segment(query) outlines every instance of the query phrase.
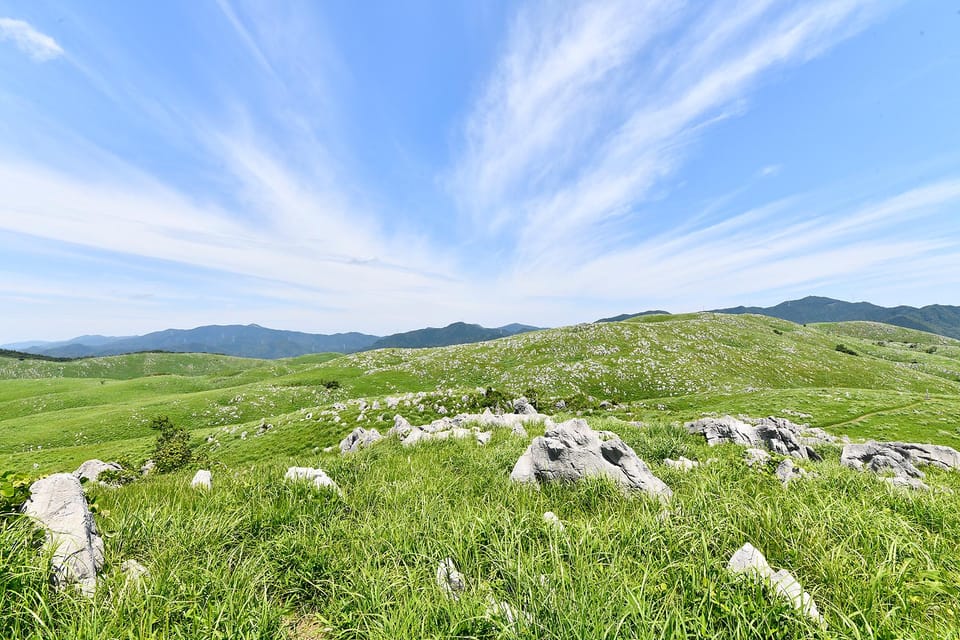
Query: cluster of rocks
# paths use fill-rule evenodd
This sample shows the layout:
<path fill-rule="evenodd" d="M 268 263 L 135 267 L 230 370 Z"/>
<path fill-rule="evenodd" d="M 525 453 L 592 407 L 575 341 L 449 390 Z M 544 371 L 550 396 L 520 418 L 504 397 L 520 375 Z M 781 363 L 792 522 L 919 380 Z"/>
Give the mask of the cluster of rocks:
<path fill-rule="evenodd" d="M 763 418 L 751 424 L 730 416 L 717 418 L 709 417 L 687 423 L 685 427 L 689 433 L 703 435 L 709 446 L 730 443 L 753 448 L 763 448 L 781 455 L 817 461 L 821 459 L 811 445 L 835 442 L 833 436 L 821 430 L 794 424 L 788 420 L 776 417 Z"/>
<path fill-rule="evenodd" d="M 960 453 L 950 447 L 940 445 L 894 442 L 882 442 L 869 441 L 862 444 L 846 444 L 842 450 L 840 463 L 844 466 L 861 471 L 870 471 L 881 476 L 882 480 L 894 486 L 925 490 L 930 489 L 923 481 L 925 474 L 916 467 L 928 465 L 949 470 L 960 470 Z"/>
<path fill-rule="evenodd" d="M 630 447 L 615 434 L 595 431 L 583 419 L 573 419 L 558 425 L 550 426 L 543 436 L 535 438 L 513 468 L 510 477 L 513 481 L 524 483 L 545 483 L 557 481 L 574 481 L 587 477 L 607 477 L 625 488 L 639 490 L 664 500 L 669 499 L 672 494 L 671 489 L 655 475 Z"/>
<path fill-rule="evenodd" d="M 499 428 L 510 428 L 513 435 L 528 438 L 525 425 L 533 423 L 542 423 L 549 427 L 553 422 L 549 416 L 538 413 L 532 405 L 524 398 L 519 398 L 513 402 L 514 413 L 506 414 L 495 414 L 488 409 L 479 414 L 462 413 L 452 417 L 445 416 L 424 425 L 414 426 L 405 418 L 399 414 L 394 417 L 394 424 L 384 436 L 375 429 L 357 427 L 340 442 L 339 447 L 342 454 L 354 452 L 364 447 L 372 445 L 386 437 L 397 437 L 403 446 L 411 446 L 433 440 L 474 438 L 479 445 L 485 445 L 491 440 L 493 430 Z"/>
<path fill-rule="evenodd" d="M 439 563 L 436 572 L 436 583 L 443 593 L 453 600 L 458 600 L 467 587 L 465 576 L 460 572 L 452 558 L 447 557 Z M 521 618 L 531 623 L 532 619 L 527 613 L 519 611 L 509 603 L 497 600 L 490 595 L 485 613 L 487 618 L 497 618 L 501 619 L 511 626 L 516 624 Z"/>

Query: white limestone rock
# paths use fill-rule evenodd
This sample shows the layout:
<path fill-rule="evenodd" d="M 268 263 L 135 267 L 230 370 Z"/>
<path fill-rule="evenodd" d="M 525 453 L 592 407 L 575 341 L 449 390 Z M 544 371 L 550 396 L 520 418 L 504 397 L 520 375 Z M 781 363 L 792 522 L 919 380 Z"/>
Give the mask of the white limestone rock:
<path fill-rule="evenodd" d="M 640 490 L 664 500 L 672 495 L 670 488 L 652 473 L 646 465 L 627 444 L 617 437 L 603 442 L 597 432 L 591 429 L 583 419 L 574 419 L 548 429 L 544 436 L 535 438 L 526 451 L 518 460 L 510 476 L 513 481 L 525 483 L 540 483 L 558 481 L 575 481 L 585 477 L 605 476 L 624 487 Z"/>
<path fill-rule="evenodd" d="M 198 470 L 191 481 L 191 487 L 196 489 L 209 490 L 212 488 L 212 473 L 208 470 Z"/>
<path fill-rule="evenodd" d="M 51 558 L 54 584 L 61 587 L 73 583 L 77 583 L 84 594 L 92 595 L 96 587 L 97 575 L 104 563 L 104 545 L 86 501 L 80 481 L 76 476 L 66 473 L 58 473 L 34 482 L 30 488 L 31 495 L 23 509 L 25 515 L 38 521 L 45 530 L 45 548 L 53 550 Z"/>

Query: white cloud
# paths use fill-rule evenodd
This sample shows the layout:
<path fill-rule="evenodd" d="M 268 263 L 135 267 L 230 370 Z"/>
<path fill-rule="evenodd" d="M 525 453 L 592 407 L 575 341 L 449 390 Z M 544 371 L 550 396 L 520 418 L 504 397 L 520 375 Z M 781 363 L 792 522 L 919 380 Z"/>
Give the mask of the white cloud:
<path fill-rule="evenodd" d="M 25 21 L 9 18 L 0 18 L 0 40 L 8 40 L 12 42 L 22 51 L 36 61 L 41 62 L 56 58 L 64 54 L 63 48 L 51 37 L 38 31 Z"/>
<path fill-rule="evenodd" d="M 659 184 L 683 163 L 687 147 L 714 123 L 742 112 L 748 92 L 775 66 L 805 62 L 862 28 L 873 15 L 874 4 L 868 0 L 829 1 L 802 5 L 795 9 L 773 9 L 771 2 L 745 2 L 704 12 L 669 0 L 641 4 L 629 1 L 573 5 L 552 2 L 521 14 L 513 26 L 504 54 L 467 124 L 464 151 L 453 171 L 451 185 L 463 206 L 493 234 L 508 228 L 519 244 L 516 262 L 526 264 L 548 261 L 568 248 L 598 254 L 612 241 L 623 242 L 621 221 L 634 218 L 634 208 L 650 198 Z"/>

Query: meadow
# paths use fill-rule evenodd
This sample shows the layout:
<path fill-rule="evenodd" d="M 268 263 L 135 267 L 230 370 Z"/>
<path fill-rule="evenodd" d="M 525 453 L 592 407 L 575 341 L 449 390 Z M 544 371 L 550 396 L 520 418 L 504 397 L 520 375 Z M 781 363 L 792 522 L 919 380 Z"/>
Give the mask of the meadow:
<path fill-rule="evenodd" d="M 6 518 L 0 537 L 0 637 L 16 638 L 960 638 L 960 474 L 926 468 L 929 492 L 905 492 L 839 465 L 839 446 L 820 446 L 824 462 L 801 462 L 818 476 L 781 485 L 770 465 L 751 469 L 733 445 L 710 448 L 682 428 L 682 422 L 706 415 L 776 415 L 850 437 L 960 445 L 960 341 L 868 322 L 801 326 L 767 317 L 696 314 L 546 330 L 479 344 L 262 361 L 198 354 L 140 354 L 67 362 L 0 360 L 0 467 L 32 476 L 73 469 L 88 458 L 121 459 L 136 467 L 150 455 L 155 437 L 148 422 L 161 413 L 189 430 L 213 479 L 213 490 L 199 493 L 188 486 L 195 468 L 151 476 L 117 489 L 87 485 L 108 555 L 95 598 L 53 589 L 32 528 L 18 518 Z M 478 407 L 489 387 L 509 397 L 528 395 L 557 420 L 581 415 L 592 427 L 618 433 L 675 492 L 668 506 L 597 480 L 536 490 L 511 484 L 507 475 L 530 441 L 498 429 L 487 447 L 468 441 L 432 442 L 406 449 L 391 439 L 346 457 L 327 450 L 358 425 L 386 432 L 398 412 L 415 424 Z M 748 540 L 763 551 L 772 565 L 789 569 L 813 596 L 827 624 L 819 628 L 756 584 L 730 576 L 724 567 L 731 554 Z M 292 465 L 322 467 L 339 484 L 341 495 L 282 480 Z M 468 589 L 454 601 L 435 584 L 436 565 L 449 556 L 464 574 Z M 119 569 L 125 559 L 136 559 L 151 571 L 140 584 L 128 582 Z M 662 460 L 682 455 L 705 463 L 687 474 L 669 467 Z M 491 602 L 509 604 L 515 620 L 487 613 Z M 565 530 L 554 530 L 541 517 L 556 512 Z"/>

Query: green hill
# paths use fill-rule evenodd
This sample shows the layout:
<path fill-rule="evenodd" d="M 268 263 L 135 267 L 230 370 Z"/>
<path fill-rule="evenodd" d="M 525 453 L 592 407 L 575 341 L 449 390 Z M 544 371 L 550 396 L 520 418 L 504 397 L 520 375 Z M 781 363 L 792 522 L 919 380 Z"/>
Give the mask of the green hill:
<path fill-rule="evenodd" d="M 121 459 L 135 467 L 149 455 L 156 436 L 148 422 L 162 414 L 190 431 L 203 465 L 213 471 L 214 489 L 203 495 L 187 487 L 193 470 L 153 476 L 116 490 L 88 486 L 106 542 L 107 562 L 95 600 L 53 591 L 43 560 L 20 525 L 0 524 L 0 638 L 81 638 L 610 638 L 948 638 L 959 626 L 960 474 L 927 468 L 927 482 L 943 491 L 905 493 L 838 464 L 838 447 L 820 447 L 825 462 L 800 464 L 818 475 L 782 486 L 770 467 L 748 469 L 737 446 L 710 448 L 679 425 L 706 414 L 778 415 L 855 438 L 935 442 L 960 448 L 960 341 L 877 323 L 798 324 L 765 316 L 706 314 L 656 316 L 530 332 L 481 343 L 426 349 L 385 349 L 343 356 L 330 354 L 267 361 L 201 354 L 138 354 L 64 362 L 0 358 L 0 467 L 31 475 L 74 469 L 86 458 Z M 323 452 L 356 426 L 388 430 L 398 412 L 416 424 L 482 406 L 490 387 L 509 398 L 525 394 L 558 420 L 582 414 L 593 428 L 619 433 L 675 492 L 669 508 L 599 481 L 532 491 L 509 483 L 506 476 L 529 441 L 499 430 L 485 448 L 470 441 L 435 442 L 406 450 L 390 440 L 348 457 Z M 747 540 L 761 548 L 773 565 L 791 570 L 815 599 L 829 627 L 818 629 L 762 588 L 734 579 L 723 569 L 731 554 Z M 282 481 L 287 466 L 321 466 L 341 485 L 341 496 Z M 469 585 L 460 600 L 450 600 L 435 584 L 436 566 L 453 557 Z M 119 567 L 126 559 L 137 559 L 151 570 L 141 587 L 127 585 Z M 685 475 L 662 462 L 680 455 L 709 463 Z M 486 614 L 491 599 L 513 607 L 515 623 Z M 543 512 L 554 511 L 566 527 L 561 533 L 544 525 Z"/>

